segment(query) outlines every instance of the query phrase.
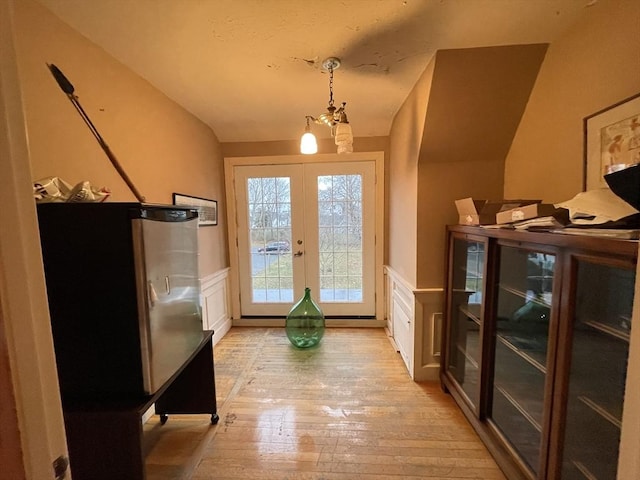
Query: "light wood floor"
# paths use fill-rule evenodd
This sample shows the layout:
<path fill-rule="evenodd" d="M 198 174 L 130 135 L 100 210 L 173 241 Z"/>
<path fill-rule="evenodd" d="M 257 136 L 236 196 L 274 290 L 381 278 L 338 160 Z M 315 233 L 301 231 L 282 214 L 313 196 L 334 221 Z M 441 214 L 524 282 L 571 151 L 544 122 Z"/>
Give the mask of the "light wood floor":
<path fill-rule="evenodd" d="M 442 392 L 438 383 L 420 384 L 413 382 L 382 329 L 328 328 L 320 346 L 311 350 L 296 350 L 290 345 L 282 328 L 234 328 L 216 346 L 214 351 L 219 424 L 210 427 L 208 415 L 173 416 L 162 426 L 156 416 L 145 424 L 148 480 L 192 480 L 257 479 L 291 480 L 476 479 L 504 480 L 502 473 L 450 397 Z"/>

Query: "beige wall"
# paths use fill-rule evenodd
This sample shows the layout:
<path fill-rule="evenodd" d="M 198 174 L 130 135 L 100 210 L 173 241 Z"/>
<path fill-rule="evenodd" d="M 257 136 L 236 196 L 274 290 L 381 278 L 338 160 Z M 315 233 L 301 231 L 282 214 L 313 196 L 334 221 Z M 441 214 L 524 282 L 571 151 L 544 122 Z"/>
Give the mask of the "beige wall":
<path fill-rule="evenodd" d="M 388 226 L 388 264 L 407 282 L 412 286 L 416 285 L 417 200 L 418 192 L 418 168 L 419 156 L 435 61 L 430 62 L 394 118 L 390 132 L 390 157 L 388 161 Z"/>
<path fill-rule="evenodd" d="M 410 284 L 418 288 L 442 288 L 444 279 L 445 225 L 458 222 L 454 199 L 467 197 L 497 199 L 502 198 L 504 161 L 546 50 L 546 44 L 482 48 L 439 51 L 430 63 L 394 119 L 392 128 L 389 177 L 389 265 Z"/>
<path fill-rule="evenodd" d="M 469 197 L 499 200 L 502 196 L 504 162 L 547 49 L 547 44 L 525 45 L 437 51 L 434 72 L 420 152 L 418 183 L 416 285 L 420 288 L 441 288 L 444 282 L 445 226 L 459 221 L 454 201 L 459 198 Z"/>
<path fill-rule="evenodd" d="M 109 201 L 135 201 L 135 199 L 48 70 L 46 63 L 56 64 L 73 84 L 80 103 L 135 185 L 149 203 L 171 204 L 173 191 L 218 200 L 220 212 L 224 212 L 223 165 L 220 144 L 212 130 L 148 83 L 69 27 L 43 7 L 32 0 L 16 1 L 16 20 L 18 63 L 24 99 L 33 180 L 56 175 L 71 184 L 86 180 L 98 187 L 106 186 L 113 192 Z M 200 276 L 205 276 L 228 266 L 224 215 L 220 215 L 219 226 L 200 228 Z"/>
<path fill-rule="evenodd" d="M 632 95 L 640 92 L 640 2 L 633 0 L 601 0 L 585 10 L 584 14 L 574 26 L 550 46 L 526 110 L 506 160 L 504 196 L 508 198 L 519 197 L 536 197 L 552 203 L 569 199 L 582 190 L 583 172 L 583 118 Z"/>

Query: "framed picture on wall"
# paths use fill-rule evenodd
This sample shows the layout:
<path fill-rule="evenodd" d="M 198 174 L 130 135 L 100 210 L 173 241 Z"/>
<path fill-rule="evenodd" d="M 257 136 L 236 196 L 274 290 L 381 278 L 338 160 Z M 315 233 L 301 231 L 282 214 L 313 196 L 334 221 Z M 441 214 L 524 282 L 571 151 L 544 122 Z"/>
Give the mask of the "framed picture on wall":
<path fill-rule="evenodd" d="M 198 223 L 199 226 L 214 226 L 218 224 L 218 218 L 217 201 L 178 193 L 173 193 L 173 205 L 189 206 L 197 209 L 199 218 Z"/>
<path fill-rule="evenodd" d="M 585 190 L 608 187 L 603 175 L 623 169 L 640 162 L 640 93 L 584 118 L 584 154 L 585 170 L 583 186 Z"/>

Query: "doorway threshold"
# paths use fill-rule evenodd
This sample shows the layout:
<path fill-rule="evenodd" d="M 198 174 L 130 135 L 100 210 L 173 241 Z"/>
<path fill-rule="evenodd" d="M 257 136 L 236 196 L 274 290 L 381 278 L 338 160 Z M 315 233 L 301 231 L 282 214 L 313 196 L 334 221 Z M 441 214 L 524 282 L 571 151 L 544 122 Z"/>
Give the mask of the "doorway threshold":
<path fill-rule="evenodd" d="M 373 318 L 359 318 L 337 317 L 335 318 L 325 318 L 325 323 L 327 328 L 335 327 L 346 328 L 384 328 L 386 325 L 386 321 Z M 285 327 L 285 317 L 243 317 L 238 319 L 232 319 L 232 326 L 243 327 Z"/>

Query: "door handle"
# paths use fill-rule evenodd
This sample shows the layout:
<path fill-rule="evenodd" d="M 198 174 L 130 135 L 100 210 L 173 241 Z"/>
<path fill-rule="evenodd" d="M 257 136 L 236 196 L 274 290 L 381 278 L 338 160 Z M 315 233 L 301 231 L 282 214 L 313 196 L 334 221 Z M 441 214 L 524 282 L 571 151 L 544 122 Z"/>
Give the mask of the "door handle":
<path fill-rule="evenodd" d="M 295 258 L 296 257 L 299 257 L 303 255 L 303 252 L 300 250 L 294 253 Z"/>

